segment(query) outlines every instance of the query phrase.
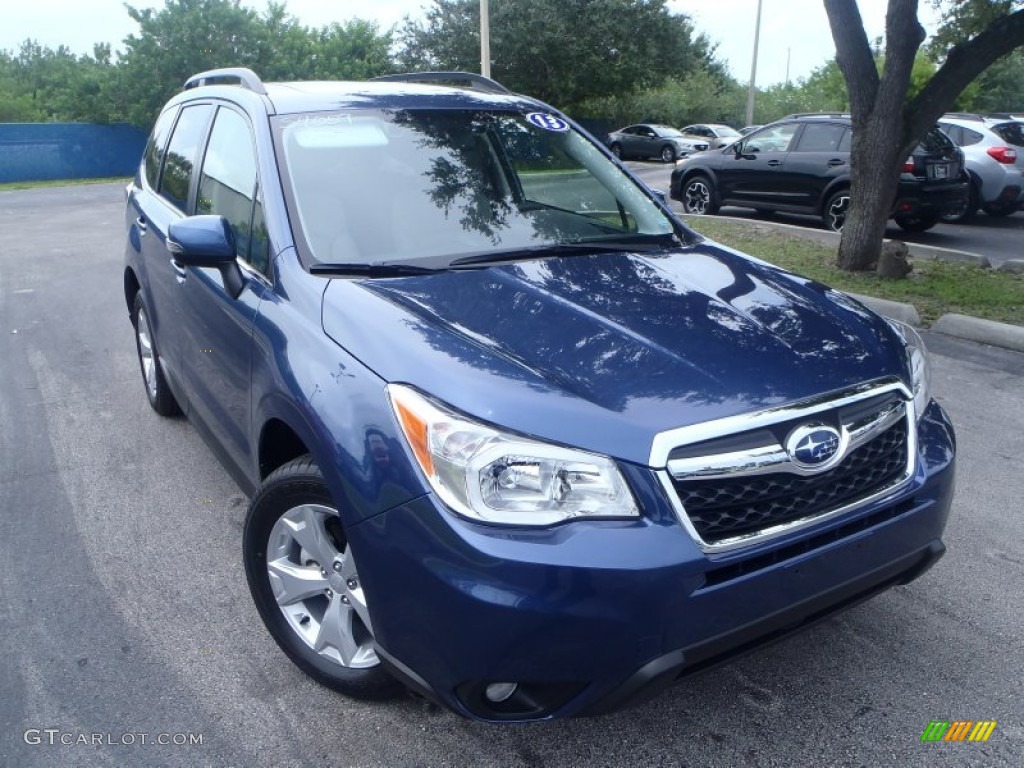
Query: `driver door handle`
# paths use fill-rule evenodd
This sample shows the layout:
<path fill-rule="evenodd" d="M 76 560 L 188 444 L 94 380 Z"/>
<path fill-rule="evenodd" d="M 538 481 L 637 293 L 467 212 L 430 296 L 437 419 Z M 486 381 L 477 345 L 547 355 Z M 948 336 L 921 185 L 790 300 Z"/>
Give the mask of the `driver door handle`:
<path fill-rule="evenodd" d="M 775 159 L 771 160 L 769 160 L 766 164 L 771 167 L 776 167 L 781 165 L 782 161 L 780 160 Z"/>

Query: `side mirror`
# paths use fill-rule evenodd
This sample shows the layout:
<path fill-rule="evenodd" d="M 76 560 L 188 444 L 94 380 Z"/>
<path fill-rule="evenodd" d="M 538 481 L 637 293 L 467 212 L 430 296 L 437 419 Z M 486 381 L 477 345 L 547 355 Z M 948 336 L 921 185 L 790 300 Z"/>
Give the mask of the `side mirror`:
<path fill-rule="evenodd" d="M 169 225 L 166 246 L 176 262 L 185 266 L 218 268 L 235 261 L 236 254 L 233 234 L 229 224 L 223 216 L 213 215 L 199 215 L 175 221 Z"/>
<path fill-rule="evenodd" d="M 201 267 L 218 269 L 221 273 L 225 290 L 236 299 L 244 287 L 244 281 L 236 260 L 236 249 L 231 226 L 222 215 L 198 215 L 175 221 L 169 225 L 166 246 L 176 264 L 188 267 Z"/>
<path fill-rule="evenodd" d="M 668 206 L 668 200 L 666 191 L 661 189 L 651 189 L 649 188 L 652 195 L 663 205 Z"/>

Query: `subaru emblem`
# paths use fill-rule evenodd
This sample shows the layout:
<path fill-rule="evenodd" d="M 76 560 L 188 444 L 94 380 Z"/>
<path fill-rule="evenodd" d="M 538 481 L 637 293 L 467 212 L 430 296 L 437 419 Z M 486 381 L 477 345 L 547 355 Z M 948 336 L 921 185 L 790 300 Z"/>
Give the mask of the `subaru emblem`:
<path fill-rule="evenodd" d="M 786 451 L 793 463 L 804 469 L 824 469 L 833 465 L 841 458 L 842 439 L 839 431 L 829 425 L 820 423 L 802 425 L 792 431 L 786 441 Z"/>

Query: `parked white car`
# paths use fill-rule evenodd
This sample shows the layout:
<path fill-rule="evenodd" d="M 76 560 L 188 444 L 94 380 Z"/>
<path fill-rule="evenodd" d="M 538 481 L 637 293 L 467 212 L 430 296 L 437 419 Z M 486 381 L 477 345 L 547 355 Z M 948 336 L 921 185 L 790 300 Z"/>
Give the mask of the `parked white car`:
<path fill-rule="evenodd" d="M 943 217 L 945 221 L 960 222 L 970 220 L 980 209 L 992 216 L 1007 216 L 1020 209 L 1024 199 L 1024 122 L 1012 119 L 996 119 L 967 114 L 958 113 L 945 115 L 939 122 L 940 127 L 964 152 L 966 169 L 971 179 L 970 197 L 967 208 L 961 213 Z"/>

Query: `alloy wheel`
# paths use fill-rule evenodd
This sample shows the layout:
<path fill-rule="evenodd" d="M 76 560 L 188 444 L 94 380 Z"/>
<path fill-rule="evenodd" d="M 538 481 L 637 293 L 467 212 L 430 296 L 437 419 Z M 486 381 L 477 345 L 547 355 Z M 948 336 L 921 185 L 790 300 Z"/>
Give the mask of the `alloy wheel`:
<path fill-rule="evenodd" d="M 346 668 L 363 669 L 377 666 L 380 662 L 374 648 L 371 624 L 364 593 L 353 556 L 342 539 L 338 510 L 319 504 L 303 504 L 289 510 L 277 520 L 268 538 L 266 568 L 275 599 L 290 628 L 305 644 L 323 658 Z"/>
<path fill-rule="evenodd" d="M 829 204 L 827 215 L 827 223 L 830 229 L 836 232 L 841 232 L 843 228 L 850 203 L 850 199 L 849 195 L 844 194 L 833 197 Z"/>
<path fill-rule="evenodd" d="M 137 331 L 138 350 L 143 372 L 145 386 L 151 401 L 157 399 L 157 373 L 156 360 L 153 347 L 152 336 L 146 312 L 143 310 L 138 313 L 137 320 Z"/>
<path fill-rule="evenodd" d="M 686 187 L 684 198 L 684 206 L 687 213 L 696 214 L 703 214 L 707 213 L 711 200 L 711 195 L 710 190 L 704 181 L 697 180 L 689 183 Z"/>

